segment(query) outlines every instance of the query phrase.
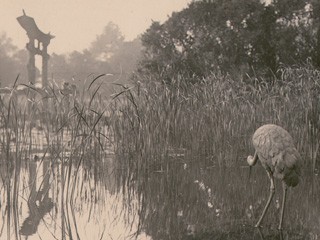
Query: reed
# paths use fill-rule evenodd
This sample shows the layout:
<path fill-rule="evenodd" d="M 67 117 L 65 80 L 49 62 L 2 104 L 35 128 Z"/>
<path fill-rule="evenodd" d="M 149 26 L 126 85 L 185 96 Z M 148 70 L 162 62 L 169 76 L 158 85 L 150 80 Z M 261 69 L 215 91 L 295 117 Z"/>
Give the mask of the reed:
<path fill-rule="evenodd" d="M 132 87 L 124 87 L 116 96 L 113 106 L 112 121 L 117 151 L 127 154 L 141 152 L 146 161 L 132 164 L 152 169 L 162 166 L 171 150 L 184 149 L 186 154 L 196 156 L 203 156 L 203 163 L 209 165 L 229 166 L 241 162 L 245 156 L 252 150 L 250 146 L 251 135 L 258 126 L 267 123 L 279 124 L 288 130 L 294 137 L 306 163 L 315 169 L 317 160 L 319 156 L 319 100 L 318 96 L 320 79 L 318 70 L 306 68 L 287 68 L 281 70 L 282 78 L 272 82 L 263 79 L 251 78 L 241 80 L 229 75 L 224 75 L 217 73 L 195 84 L 188 83 L 188 79 L 175 79 L 169 84 L 141 77 Z"/>
<path fill-rule="evenodd" d="M 315 181 L 319 160 L 319 90 L 320 76 L 318 71 L 308 67 L 280 69 L 281 78 L 271 82 L 257 77 L 248 77 L 244 80 L 231 75 L 224 75 L 218 72 L 196 83 L 189 83 L 188 79 L 176 78 L 169 84 L 149 76 L 137 76 L 137 81 L 130 86 L 120 86 L 111 106 L 110 123 L 114 135 L 117 163 L 123 171 L 119 177 L 129 201 L 132 194 L 136 194 L 140 202 L 140 228 L 156 238 L 171 239 L 183 239 L 187 237 L 187 231 L 195 227 L 204 235 L 209 233 L 208 239 L 213 236 L 222 235 L 230 231 L 239 231 L 230 234 L 245 240 L 254 234 L 245 227 L 250 225 L 250 221 L 261 206 L 262 198 L 256 203 L 253 199 L 254 192 L 259 192 L 262 197 L 267 183 L 255 184 L 250 186 L 243 183 L 247 176 L 239 168 L 246 165 L 246 156 L 252 152 L 251 137 L 256 128 L 266 123 L 273 123 L 283 126 L 291 133 L 302 156 L 305 170 L 314 174 L 305 176 L 303 185 Z M 305 225 L 298 230 L 303 234 L 314 231 L 316 225 L 311 222 L 318 221 L 317 217 L 305 212 L 319 201 L 309 198 L 304 200 L 308 202 L 303 210 L 288 213 L 292 231 L 303 222 L 308 222 L 313 230 Z M 304 187 L 296 193 L 305 196 L 314 191 Z M 245 203 L 247 208 L 238 208 Z M 293 205 L 290 209 L 297 209 Z M 292 234 L 300 234 L 293 231 Z"/>
<path fill-rule="evenodd" d="M 273 123 L 281 125 L 291 133 L 303 158 L 305 166 L 316 173 L 319 163 L 320 105 L 319 107 L 320 76 L 319 71 L 307 67 L 285 68 L 280 70 L 281 78 L 272 82 L 256 77 L 241 78 L 234 75 L 224 75 L 219 72 L 213 73 L 207 78 L 195 82 L 178 76 L 169 83 L 151 76 L 141 75 L 135 77 L 136 81 L 129 86 L 117 84 L 115 94 L 110 98 L 104 95 L 99 84 L 99 76 L 91 81 L 81 92 L 65 94 L 52 82 L 49 88 L 43 91 L 27 86 L 28 92 L 22 99 L 18 94 L 18 84 L 14 84 L 8 97 L 0 99 L 1 141 L 1 175 L 6 191 L 8 209 L 16 209 L 9 204 L 16 204 L 19 190 L 19 182 L 22 160 L 32 161 L 33 152 L 37 142 L 34 132 L 38 129 L 45 137 L 43 156 L 48 156 L 51 164 L 62 164 L 57 173 L 53 172 L 54 177 L 58 175 L 60 180 L 55 182 L 63 193 L 60 202 L 66 216 L 61 216 L 62 228 L 62 240 L 67 235 L 76 237 L 78 232 L 72 232 L 77 226 L 72 212 L 74 199 L 79 197 L 79 193 L 74 191 L 79 185 L 79 174 L 88 174 L 82 169 L 91 169 L 92 165 L 99 166 L 100 162 L 106 161 L 106 147 L 111 144 L 115 153 L 114 159 L 117 171 L 114 191 L 124 193 L 128 203 L 138 196 L 140 209 L 140 227 L 156 233 L 160 229 L 168 229 L 172 233 L 186 224 L 192 227 L 194 221 L 200 224 L 203 229 L 221 223 L 218 217 L 219 212 L 209 214 L 204 205 L 216 201 L 215 209 L 225 211 L 224 219 L 231 221 L 234 216 L 243 214 L 234 200 L 223 203 L 224 199 L 232 198 L 235 192 L 242 203 L 249 200 L 242 196 L 239 191 L 250 192 L 250 188 L 235 187 L 229 191 L 221 190 L 225 186 L 220 182 L 227 174 L 217 172 L 208 180 L 203 172 L 212 169 L 226 169 L 245 165 L 246 156 L 253 151 L 251 144 L 251 136 L 257 127 L 266 123 Z M 221 189 L 213 195 L 207 190 L 215 187 Z M 181 237 L 184 233 L 180 233 L 172 236 Z M 159 236 L 169 234 L 163 231 Z M 240 182 L 242 178 L 233 178 Z M 9 213 L 7 222 L 11 222 Z M 125 206 L 130 209 L 130 203 Z"/>
<path fill-rule="evenodd" d="M 6 198 L 4 202 L 8 209 L 6 221 L 9 234 L 12 220 L 17 219 L 18 197 L 21 190 L 20 183 L 20 174 L 23 168 L 22 162 L 27 166 L 36 160 L 35 153 L 40 161 L 46 161 L 47 165 L 56 166 L 61 165 L 60 172 L 53 172 L 53 177 L 60 176 L 59 184 L 63 194 L 61 194 L 62 212 L 68 213 L 74 198 L 75 185 L 77 184 L 80 165 L 86 171 L 91 171 L 92 162 L 102 162 L 103 151 L 106 145 L 110 144 L 110 140 L 106 125 L 107 119 L 106 115 L 107 109 L 106 98 L 99 91 L 101 85 L 96 82 L 97 78 L 92 81 L 88 87 L 82 91 L 73 92 L 58 88 L 52 81 L 47 89 L 37 89 L 32 85 L 18 84 L 18 77 L 13 86 L 9 90 L 9 94 L 1 95 L 0 102 L 0 113 L 1 153 L 0 165 L 2 182 L 6 192 Z M 64 214 L 61 219 L 62 223 L 61 238 L 65 238 L 66 234 L 72 235 L 70 228 L 74 228 Z M 14 234 L 19 237 L 18 223 L 14 223 Z M 47 169 L 47 174 L 54 170 L 53 166 L 52 169 Z M 25 88 L 21 94 L 21 87 Z M 28 198 L 28 202 L 33 199 Z M 28 176 L 31 178 L 36 176 Z"/>

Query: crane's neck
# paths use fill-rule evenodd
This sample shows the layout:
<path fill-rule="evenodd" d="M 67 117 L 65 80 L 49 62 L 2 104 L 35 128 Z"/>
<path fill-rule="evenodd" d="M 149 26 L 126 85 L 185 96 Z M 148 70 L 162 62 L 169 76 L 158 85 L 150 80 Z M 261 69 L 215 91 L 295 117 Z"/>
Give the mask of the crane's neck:
<path fill-rule="evenodd" d="M 247 158 L 247 163 L 250 165 L 248 166 L 253 166 L 257 163 L 258 157 L 256 153 L 255 152 L 254 156 L 249 155 Z"/>

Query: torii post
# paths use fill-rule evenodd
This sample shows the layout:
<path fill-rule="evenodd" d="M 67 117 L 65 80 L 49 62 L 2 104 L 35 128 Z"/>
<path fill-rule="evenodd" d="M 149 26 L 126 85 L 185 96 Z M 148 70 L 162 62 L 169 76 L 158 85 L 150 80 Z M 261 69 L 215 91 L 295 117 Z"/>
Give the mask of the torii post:
<path fill-rule="evenodd" d="M 27 66 L 28 72 L 28 79 L 31 84 L 35 84 L 35 75 L 36 71 L 35 64 L 35 55 L 37 54 L 42 56 L 42 86 L 47 88 L 48 82 L 48 64 L 49 56 L 47 52 L 47 49 L 51 39 L 55 37 L 49 33 L 47 34 L 43 33 L 37 26 L 33 18 L 26 15 L 23 9 L 23 15 L 17 18 L 17 20 L 22 27 L 26 30 L 29 39 L 29 43 L 27 43 L 26 47 L 29 52 L 29 61 Z M 35 40 L 37 40 L 37 47 L 35 44 Z"/>

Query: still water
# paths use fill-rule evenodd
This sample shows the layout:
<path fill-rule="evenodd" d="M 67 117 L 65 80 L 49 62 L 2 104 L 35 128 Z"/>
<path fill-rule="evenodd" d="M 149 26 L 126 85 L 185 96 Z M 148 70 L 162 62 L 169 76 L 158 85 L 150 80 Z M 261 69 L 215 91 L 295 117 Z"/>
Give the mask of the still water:
<path fill-rule="evenodd" d="M 281 194 L 281 184 L 276 181 L 276 194 L 260 230 L 252 227 L 260 216 L 268 196 L 269 184 L 267 176 L 261 166 L 254 167 L 250 180 L 244 158 L 239 156 L 239 166 L 222 168 L 209 164 L 200 164 L 200 158 L 187 156 L 183 153 L 169 154 L 165 166 L 150 166 L 146 169 L 125 167 L 136 160 L 134 155 L 116 156 L 110 147 L 98 158 L 95 153 L 80 159 L 71 157 L 68 149 L 64 152 L 59 152 L 58 156 L 45 150 L 41 142 L 27 155 L 17 154 L 9 160 L 15 164 L 9 164 L 3 152 L 1 161 L 0 204 L 1 219 L 0 226 L 0 239 L 26 239 L 33 240 L 44 239 L 48 240 L 55 239 L 147 239 L 163 240 L 170 239 L 308 239 L 313 240 L 320 239 L 320 178 L 317 173 L 304 169 L 302 182 L 295 188 L 289 190 L 286 208 L 283 233 L 278 233 L 277 228 L 279 221 Z M 119 165 L 127 160 L 128 165 Z"/>
<path fill-rule="evenodd" d="M 31 160 L 21 163 L 24 165 L 21 169 L 18 186 L 17 199 L 14 201 L 15 189 L 14 179 L 2 179 L 0 194 L 1 214 L 1 224 L 0 239 L 105 239 L 131 239 L 133 235 L 139 239 L 151 239 L 143 233 L 136 235 L 139 223 L 137 213 L 138 201 L 134 198 L 131 199 L 130 206 L 125 200 L 121 190 L 116 188 L 115 178 L 113 170 L 110 166 L 103 168 L 108 172 L 99 172 L 102 170 L 96 169 L 89 170 L 75 166 L 72 169 L 59 163 L 52 165 L 48 157 L 37 161 Z M 68 171 L 71 171 L 70 178 Z"/>

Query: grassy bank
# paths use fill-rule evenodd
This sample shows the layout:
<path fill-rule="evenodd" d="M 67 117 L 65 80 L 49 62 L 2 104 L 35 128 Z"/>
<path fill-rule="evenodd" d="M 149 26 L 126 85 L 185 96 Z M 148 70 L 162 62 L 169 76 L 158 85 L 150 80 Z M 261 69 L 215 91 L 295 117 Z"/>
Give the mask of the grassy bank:
<path fill-rule="evenodd" d="M 47 145 L 54 141 L 59 143 L 64 131 L 72 133 L 69 145 L 83 140 L 97 143 L 102 149 L 107 139 L 105 127 L 109 129 L 107 134 L 113 134 L 116 152 L 123 154 L 136 154 L 149 160 L 136 163 L 141 167 L 153 168 L 163 167 L 168 156 L 176 153 L 192 156 L 201 156 L 206 165 L 230 166 L 242 161 L 252 150 L 250 139 L 256 128 L 265 123 L 273 123 L 281 125 L 291 133 L 307 165 L 315 168 L 319 157 L 320 115 L 320 72 L 307 67 L 303 68 L 286 68 L 281 71 L 282 78 L 272 82 L 254 77 L 243 80 L 239 77 L 214 73 L 209 77 L 192 85 L 188 79 L 175 79 L 169 84 L 150 76 L 136 76 L 137 81 L 130 86 L 119 86 L 111 97 L 103 94 L 96 79 L 83 89 L 73 93 L 55 89 L 53 84 L 45 92 L 28 87 L 28 93 L 21 98 L 15 93 L 17 89 L 16 84 L 11 90 L 11 94 L 1 98 L 1 128 L 4 133 L 1 140 L 3 152 L 9 150 L 9 143 L 15 140 L 17 150 L 31 141 L 29 132 L 32 128 L 39 127 L 46 133 Z"/>
<path fill-rule="evenodd" d="M 143 161 L 132 164 L 139 168 L 163 168 L 172 149 L 184 149 L 189 156 L 201 156 L 206 165 L 228 166 L 244 161 L 247 154 L 252 152 L 251 137 L 256 128 L 265 123 L 273 123 L 281 125 L 289 131 L 293 136 L 306 164 L 315 170 L 318 157 L 319 159 L 320 109 L 320 101 L 319 97 L 320 87 L 320 72 L 309 68 L 286 68 L 281 71 L 282 78 L 272 82 L 257 78 L 248 78 L 244 80 L 233 76 L 216 73 L 196 84 L 188 84 L 188 79 L 174 79 L 171 84 L 165 84 L 150 78 L 140 78 L 132 88 L 124 88 L 116 98 L 113 107 L 112 125 L 114 130 L 118 152 L 127 154 L 140 152 L 144 157 Z"/>
<path fill-rule="evenodd" d="M 94 80 L 82 90 L 76 92 L 54 89 L 53 85 L 46 92 L 28 87 L 28 93 L 21 99 L 15 86 L 10 90 L 10 94 L 1 98 L 0 104 L 1 124 L 1 175 L 8 197 L 7 204 L 16 209 L 22 159 L 32 160 L 37 142 L 34 132 L 40 131 L 44 138 L 44 154 L 48 156 L 52 164 L 61 164 L 59 188 L 67 196 L 62 196 L 60 200 L 62 205 L 66 202 L 73 202 L 79 166 L 86 169 L 96 165 L 93 175 L 108 174 L 109 169 L 100 169 L 99 162 L 107 161 L 105 147 L 111 144 L 116 154 L 112 158 L 116 163 L 115 180 L 116 191 L 122 190 L 128 203 L 126 207 L 129 211 L 133 200 L 132 196 L 137 193 L 140 207 L 139 212 L 140 228 L 154 236 L 164 239 L 174 236 L 178 239 L 197 229 L 204 235 L 220 229 L 222 235 L 232 229 L 247 232 L 242 224 L 253 225 L 265 202 L 263 186 L 268 186 L 267 177 L 262 179 L 263 169 L 253 177 L 254 184 L 246 184 L 246 169 L 239 170 L 239 165 L 247 165 L 245 159 L 248 154 L 252 154 L 251 137 L 256 128 L 265 123 L 273 123 L 281 125 L 291 133 L 303 158 L 304 167 L 309 173 L 300 184 L 299 197 L 304 204 L 303 211 L 296 210 L 289 213 L 292 221 L 292 229 L 301 225 L 301 232 L 312 233 L 319 220 L 315 213 L 318 205 L 318 181 L 311 173 L 317 171 L 319 162 L 320 110 L 320 72 L 309 68 L 286 68 L 281 71 L 281 78 L 272 82 L 263 79 L 246 77 L 246 81 L 239 77 L 214 73 L 208 78 L 192 84 L 186 79 L 175 79 L 169 84 L 150 76 L 136 76 L 137 81 L 129 86 L 118 85 L 115 94 L 107 97 L 100 89 L 99 81 Z M 296 204 L 293 200 L 288 204 Z M 95 194 L 96 188 L 91 188 Z"/>
<path fill-rule="evenodd" d="M 317 213 L 318 200 L 317 193 L 318 185 L 317 170 L 319 162 L 319 144 L 320 124 L 319 119 L 320 109 L 319 102 L 320 72 L 307 68 L 288 68 L 282 70 L 282 78 L 272 82 L 256 78 L 247 78 L 245 81 L 230 75 L 225 76 L 218 73 L 196 84 L 188 84 L 186 79 L 176 79 L 170 84 L 165 84 L 153 78 L 140 78 L 132 87 L 124 87 L 115 95 L 110 122 L 114 133 L 118 163 L 124 171 L 120 178 L 130 200 L 130 193 L 138 193 L 141 205 L 140 214 L 141 228 L 156 239 L 223 239 L 247 239 L 255 236 L 252 228 L 260 214 L 266 201 L 269 182 L 262 168 L 255 169 L 255 174 L 249 183 L 246 169 L 238 166 L 247 166 L 246 157 L 254 152 L 251 143 L 251 136 L 260 125 L 267 123 L 273 123 L 283 126 L 291 133 L 303 158 L 303 180 L 299 187 L 293 189 L 286 216 L 288 235 L 289 239 L 311 239 L 318 234 L 317 226 L 319 219 Z M 275 237 L 278 233 L 274 228 L 278 220 L 279 210 L 274 202 L 265 224 L 267 234 Z M 281 192 L 277 185 L 276 201 L 280 200 Z M 297 208 L 303 201 L 305 207 Z M 299 203 L 294 198 L 303 200 Z"/>

